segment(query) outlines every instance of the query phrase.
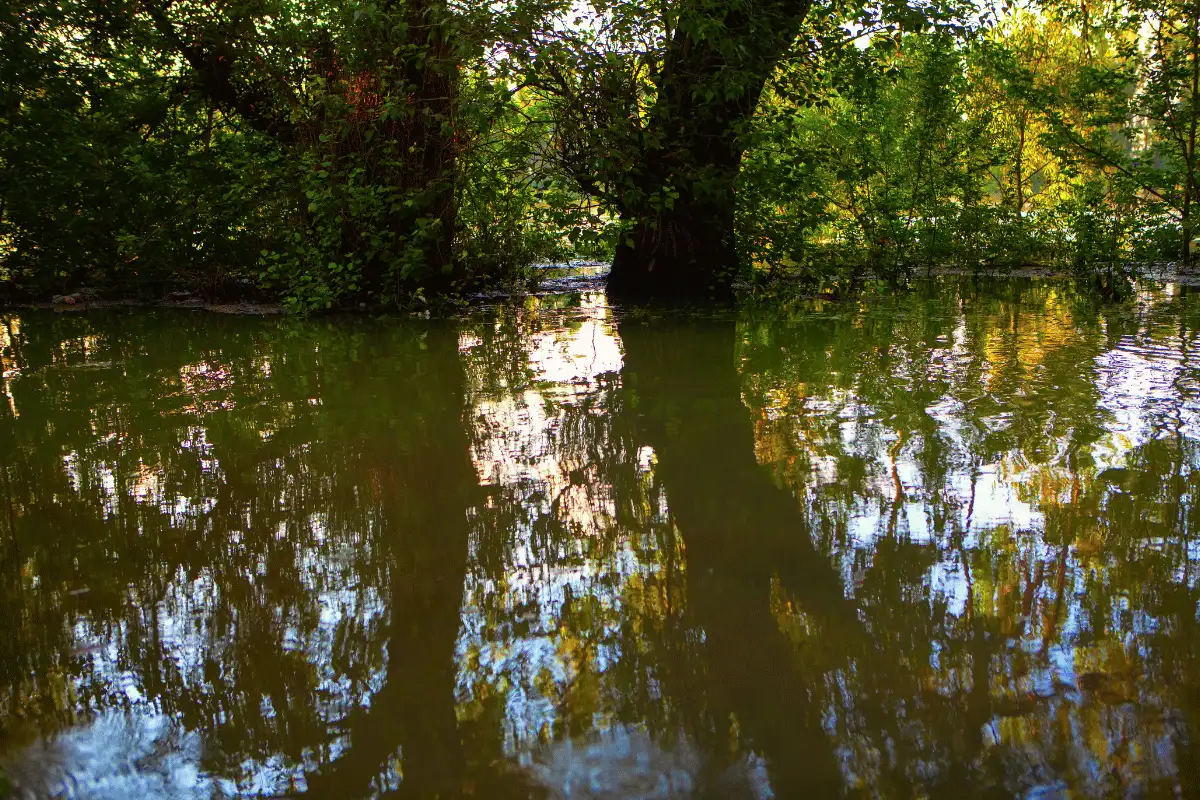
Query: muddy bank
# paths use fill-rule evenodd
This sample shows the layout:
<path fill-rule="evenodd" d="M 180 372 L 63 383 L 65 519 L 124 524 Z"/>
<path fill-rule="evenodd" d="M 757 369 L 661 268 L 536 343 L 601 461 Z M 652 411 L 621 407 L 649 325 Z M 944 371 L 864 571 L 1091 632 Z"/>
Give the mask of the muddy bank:
<path fill-rule="evenodd" d="M 1063 268 L 1041 265 L 1029 265 L 1010 269 L 989 268 L 981 269 L 942 267 L 921 274 L 932 277 L 945 276 L 962 276 L 986 278 L 1077 278 L 1107 274 L 1109 268 L 1102 266 L 1095 267 L 1090 273 L 1082 274 Z M 1113 274 L 1125 274 L 1134 279 L 1193 286 L 1200 286 L 1200 269 L 1195 266 L 1184 268 L 1176 262 L 1147 263 L 1114 267 Z"/>
<path fill-rule="evenodd" d="M 277 303 L 244 301 L 234 302 L 216 302 L 198 299 L 180 300 L 165 299 L 153 300 L 117 299 L 84 299 L 73 302 L 0 302 L 0 310 L 11 309 L 29 309 L 52 310 L 57 312 L 74 313 L 93 310 L 130 309 L 164 309 L 201 310 L 220 314 L 265 316 L 285 313 L 284 307 Z"/>
<path fill-rule="evenodd" d="M 0 310 L 37 309 L 71 313 L 93 310 L 129 309 L 161 309 L 200 310 L 221 314 L 249 316 L 268 316 L 288 313 L 283 304 L 263 299 L 207 299 L 179 292 L 155 299 L 137 298 L 105 298 L 93 291 L 85 289 L 68 295 L 55 295 L 47 300 L 0 297 Z M 471 292 L 446 302 L 452 307 L 508 300 L 519 297 L 541 297 L 605 291 L 610 265 L 598 262 L 575 262 L 536 265 L 527 282 Z M 967 268 L 943 266 L 915 271 L 909 280 L 945 277 L 1040 279 L 1084 279 L 1088 277 L 1066 269 L 1043 265 L 1029 265 L 1015 268 Z M 1200 288 L 1200 268 L 1182 268 L 1175 261 L 1124 266 L 1113 272 L 1114 277 L 1124 275 L 1132 279 Z M 740 292 L 751 294 L 773 288 L 806 294 L 811 276 L 796 274 L 776 274 L 755 283 L 740 283 Z M 388 309 L 358 303 L 331 309 L 336 312 L 380 312 Z M 865 274 L 858 281 L 869 283 L 887 280 L 879 275 Z M 1092 274 L 1097 277 L 1106 276 L 1107 268 L 1099 267 Z"/>
<path fill-rule="evenodd" d="M 0 309 L 36 309 L 69 312 L 134 308 L 200 310 L 223 314 L 261 316 L 288 313 L 283 304 L 261 298 L 223 299 L 201 298 L 186 292 L 176 292 L 157 298 L 133 297 L 104 297 L 96 290 L 82 289 L 70 294 L 51 296 L 45 299 L 13 296 L 5 299 L 0 293 Z M 570 262 L 532 266 L 527 280 L 514 285 L 498 286 L 466 293 L 458 298 L 449 300 L 449 305 L 506 300 L 516 297 L 556 295 L 604 291 L 609 265 L 598 262 Z M 388 309 L 363 303 L 351 303 L 331 310 L 335 312 L 380 312 Z"/>

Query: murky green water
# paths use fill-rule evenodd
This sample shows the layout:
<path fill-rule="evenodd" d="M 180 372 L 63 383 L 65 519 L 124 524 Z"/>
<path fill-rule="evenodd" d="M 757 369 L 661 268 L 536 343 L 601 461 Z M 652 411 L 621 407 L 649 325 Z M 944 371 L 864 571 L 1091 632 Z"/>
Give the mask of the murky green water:
<path fill-rule="evenodd" d="M 1200 511 L 1200 299 L 1156 288 L 1119 307 L 1099 307 L 1055 283 L 970 284 L 947 279 L 911 294 L 732 319 L 684 319 L 613 312 L 598 293 L 555 297 L 475 311 L 456 322 L 252 319 L 186 313 L 0 314 L 0 764 L 23 794 L 118 798 L 309 795 L 325 797 L 798 797 L 836 795 L 1174 794 L 1200 787 L 1200 683 L 1196 528 Z"/>

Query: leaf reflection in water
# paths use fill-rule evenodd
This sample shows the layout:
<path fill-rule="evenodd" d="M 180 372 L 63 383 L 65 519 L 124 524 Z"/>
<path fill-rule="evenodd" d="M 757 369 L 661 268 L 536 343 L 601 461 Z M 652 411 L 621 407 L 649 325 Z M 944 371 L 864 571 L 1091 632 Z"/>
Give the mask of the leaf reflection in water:
<path fill-rule="evenodd" d="M 0 320 L 6 399 L 0 406 L 0 718 L 5 771 L 35 795 L 57 786 L 81 796 L 778 797 L 868 792 L 885 796 L 1072 791 L 1084 795 L 1180 793 L 1199 783 L 1195 524 L 1200 460 L 1196 359 L 1200 306 L 1186 290 L 1149 288 L 1125 305 L 1098 307 L 1063 283 L 939 280 L 906 295 L 707 317 L 614 312 L 599 293 L 542 297 L 477 309 L 454 321 L 231 319 L 158 314 L 10 315 Z M 120 365 L 120 369 L 58 369 L 82 363 Z"/>

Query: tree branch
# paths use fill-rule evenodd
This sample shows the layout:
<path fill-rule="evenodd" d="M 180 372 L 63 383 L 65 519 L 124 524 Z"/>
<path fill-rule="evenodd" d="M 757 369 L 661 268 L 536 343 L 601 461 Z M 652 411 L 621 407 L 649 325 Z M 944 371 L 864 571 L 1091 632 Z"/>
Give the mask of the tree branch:
<path fill-rule="evenodd" d="M 261 89 L 251 89 L 237 85 L 233 80 L 234 55 L 207 50 L 200 44 L 188 44 L 183 41 L 164 9 L 150 0 L 142 0 L 142 4 L 158 32 L 175 51 L 179 53 L 191 68 L 197 79 L 199 88 L 223 111 L 237 115 L 256 130 L 282 142 L 293 142 L 296 137 L 296 127 L 289 119 L 271 111 L 271 96 Z"/>

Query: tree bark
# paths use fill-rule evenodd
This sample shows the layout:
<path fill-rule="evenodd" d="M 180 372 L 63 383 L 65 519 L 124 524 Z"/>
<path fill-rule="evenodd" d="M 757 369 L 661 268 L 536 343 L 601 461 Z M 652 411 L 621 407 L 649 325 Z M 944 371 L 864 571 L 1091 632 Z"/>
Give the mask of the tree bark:
<path fill-rule="evenodd" d="M 795 40 L 810 6 L 808 0 L 766 0 L 739 6 L 695 0 L 681 4 L 678 21 L 656 79 L 656 96 L 643 130 L 639 131 L 637 166 L 629 176 L 616 176 L 612 182 L 629 188 L 619 193 L 618 208 L 631 229 L 615 258 L 608 291 L 618 299 L 649 300 L 731 299 L 740 264 L 734 237 L 735 183 L 746 146 L 746 129 L 776 64 Z"/>
<path fill-rule="evenodd" d="M 421 216 L 437 225 L 422 248 L 425 262 L 425 285 L 436 292 L 451 290 L 453 279 L 453 240 L 457 217 L 457 208 L 455 200 L 456 152 L 453 129 L 456 108 L 460 57 L 453 42 L 451 13 L 442 0 L 425 0 L 408 3 L 411 43 L 418 48 L 419 57 L 411 58 L 408 68 L 410 86 L 414 87 L 412 101 L 414 108 L 412 139 L 419 149 L 410 168 L 426 200 L 421 209 Z"/>
<path fill-rule="evenodd" d="M 1194 9 L 1190 19 L 1189 52 L 1192 70 L 1190 90 L 1191 100 L 1190 116 L 1185 158 L 1184 202 L 1182 212 L 1182 261 L 1184 268 L 1191 267 L 1193 227 L 1191 219 L 1191 209 L 1196 179 L 1196 152 L 1197 126 L 1200 119 L 1200 10 Z"/>
<path fill-rule="evenodd" d="M 734 239 L 734 205 L 732 196 L 725 206 L 683 208 L 658 218 L 635 218 L 629 239 L 618 246 L 608 281 L 608 292 L 611 297 L 628 300 L 668 299 L 725 302 L 733 299 L 733 282 L 737 274 L 738 256 Z"/>

